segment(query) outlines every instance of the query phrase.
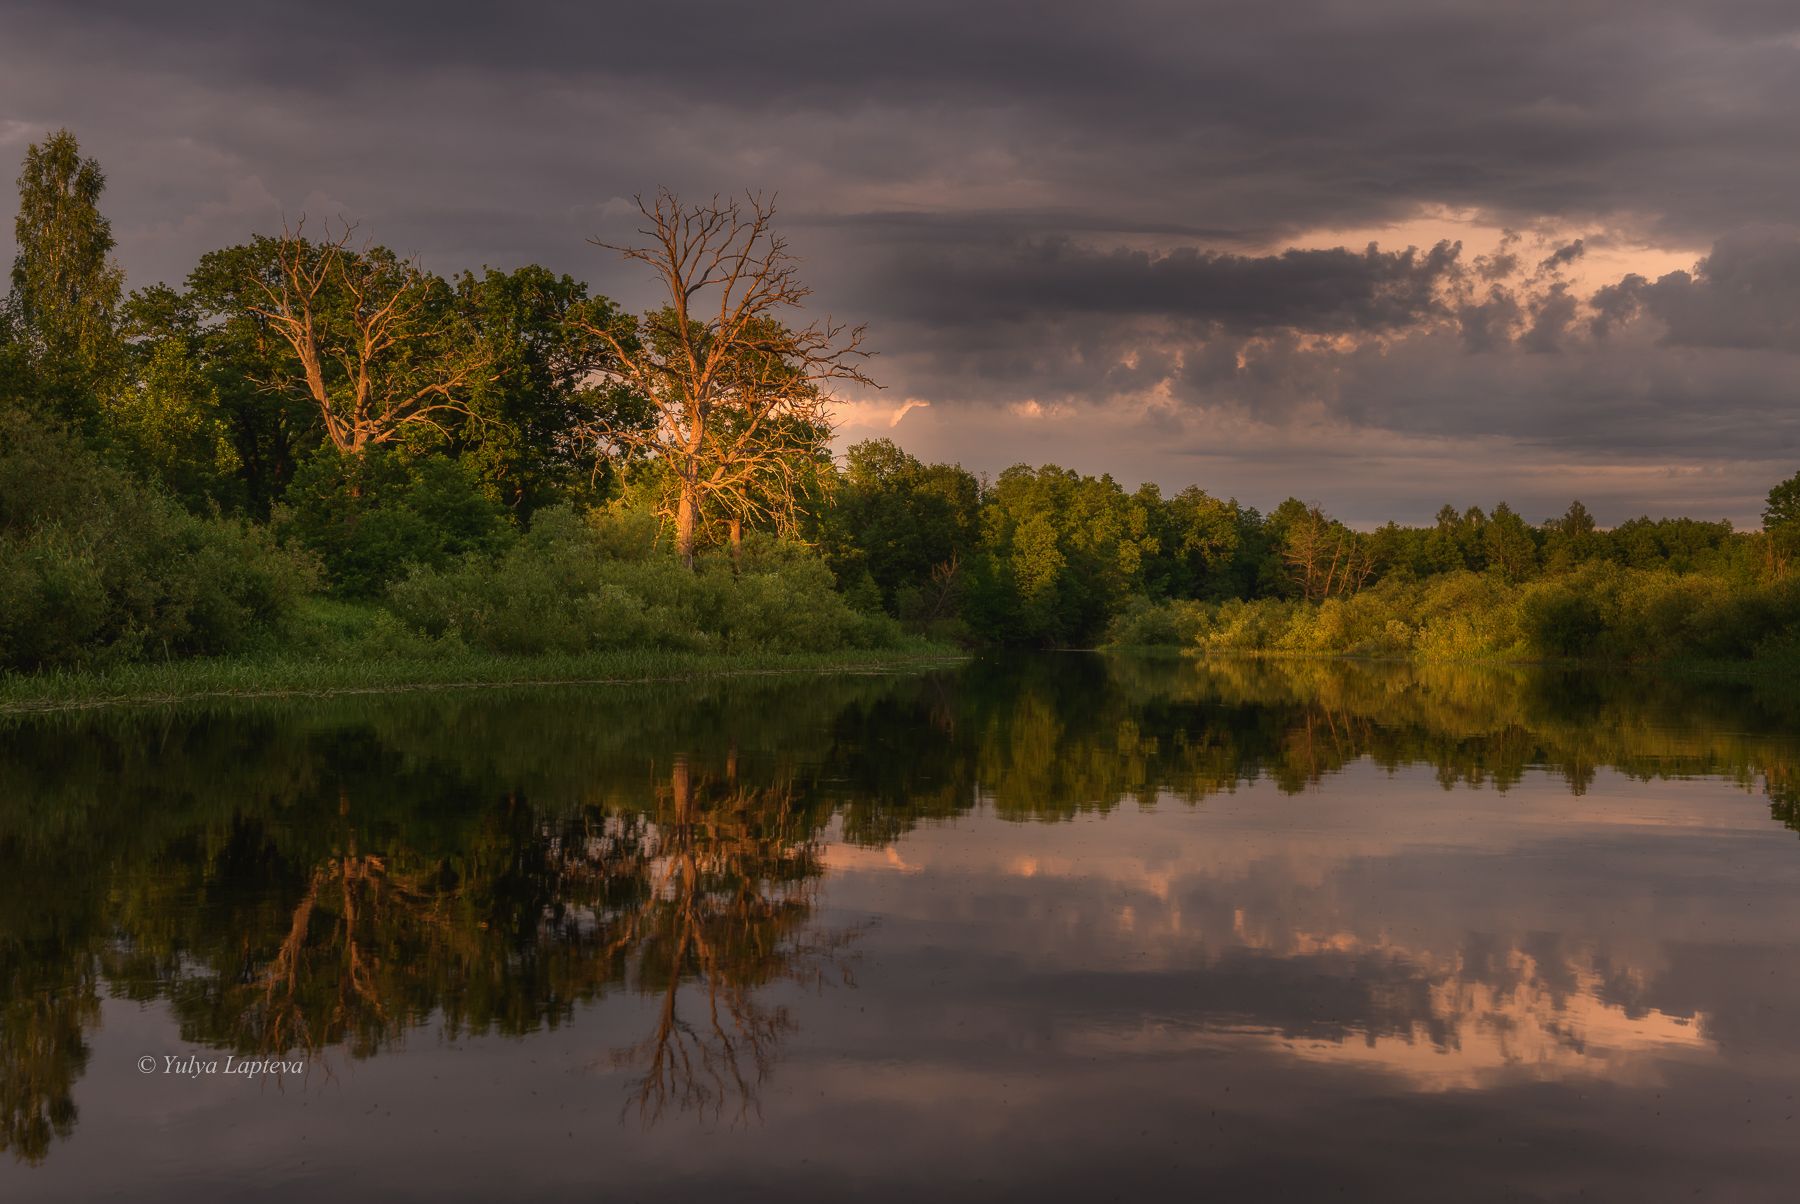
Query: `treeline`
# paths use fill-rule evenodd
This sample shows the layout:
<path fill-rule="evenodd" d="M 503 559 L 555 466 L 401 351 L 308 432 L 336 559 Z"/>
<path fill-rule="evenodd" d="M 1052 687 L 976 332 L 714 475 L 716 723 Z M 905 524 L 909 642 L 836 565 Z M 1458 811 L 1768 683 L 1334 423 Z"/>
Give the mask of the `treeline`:
<path fill-rule="evenodd" d="M 291 229 L 204 254 L 183 282 L 126 292 L 100 202 L 105 178 L 65 130 L 26 154 L 10 292 L 0 312 L 0 669 L 25 670 L 268 650 L 358 658 L 396 653 L 577 653 L 615 647 L 782 651 L 888 645 L 911 631 L 962 643 L 1077 646 L 1106 642 L 1252 650 L 1507 656 L 1745 654 L 1792 643 L 1796 605 L 1787 570 L 1800 538 L 1800 476 L 1774 490 L 1761 534 L 1692 519 L 1639 519 L 1602 531 L 1578 501 L 1553 521 L 1531 522 L 1508 507 L 1441 511 L 1434 525 L 1358 531 L 1295 498 L 1266 513 L 1193 487 L 1171 495 L 1056 468 L 1015 467 L 987 481 L 955 465 L 921 463 L 885 439 L 830 453 L 832 388 L 866 378 L 860 332 L 823 319 L 800 325 L 806 290 L 760 199 L 686 206 L 664 193 L 644 205 L 646 245 L 613 249 L 666 285 L 667 303 L 637 316 L 542 265 L 440 276 L 344 229 Z"/>
<path fill-rule="evenodd" d="M 1175 645 L 1231 650 L 1458 656 L 1745 655 L 1768 642 L 1792 639 L 1800 620 L 1800 592 L 1787 576 L 1789 549 L 1800 544 L 1800 476 L 1776 488 L 1770 496 L 1767 533 L 1737 533 L 1728 522 L 1640 518 L 1603 531 L 1578 500 L 1557 518 L 1533 525 L 1502 502 L 1492 510 L 1443 508 L 1432 526 L 1357 530 L 1292 497 L 1268 513 L 1191 488 L 1169 497 L 1151 483 L 1129 493 L 1109 477 L 1093 478 L 1055 467 L 1016 467 L 985 483 L 957 466 L 923 464 L 885 440 L 850 448 L 832 503 L 818 518 L 818 541 L 850 596 L 906 620 L 954 620 L 965 635 L 989 643 Z"/>

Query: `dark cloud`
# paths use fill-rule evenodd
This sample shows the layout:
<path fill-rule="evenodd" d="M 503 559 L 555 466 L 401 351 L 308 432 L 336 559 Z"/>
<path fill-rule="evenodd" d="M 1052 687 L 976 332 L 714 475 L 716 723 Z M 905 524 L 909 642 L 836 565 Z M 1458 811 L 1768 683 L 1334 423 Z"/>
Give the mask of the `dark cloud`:
<path fill-rule="evenodd" d="M 1580 259 L 1585 252 L 1585 240 L 1578 238 L 1570 243 L 1560 247 L 1539 264 L 1539 271 L 1555 271 Z"/>
<path fill-rule="evenodd" d="M 838 192 L 888 180 L 935 179 L 953 206 L 989 185 L 1009 185 L 1011 207 L 1045 207 L 1127 224 L 1175 223 L 1273 237 L 1310 226 L 1403 218 L 1421 203 L 1471 206 L 1522 221 L 1632 214 L 1646 225 L 1704 240 L 1746 221 L 1790 221 L 1800 165 L 1773 150 L 1791 141 L 1800 87 L 1792 38 L 1800 23 L 1791 6 L 1738 2 L 1700 7 L 1664 0 L 1497 6 L 1389 0 L 1350 6 L 1315 0 L 1283 6 L 1139 0 L 1109 6 L 1018 4 L 831 5 L 815 0 L 778 0 L 750 9 L 720 1 L 686 6 L 677 41 L 656 6 L 420 4 L 82 4 L 24 0 L 8 6 L 6 117 L 35 125 L 70 118 L 92 133 L 127 126 L 144 153 L 178 139 L 224 149 L 267 175 L 290 168 L 335 191 L 436 161 L 462 167 L 461 192 L 506 192 L 515 166 L 536 192 L 592 177 L 574 164 L 609 160 L 616 192 L 728 171 L 722 186 L 787 184 L 823 169 Z M 800 206 L 842 212 L 839 196 L 807 196 Z"/>
<path fill-rule="evenodd" d="M 1442 310 L 1438 292 L 1458 267 L 1459 246 L 1442 242 L 1428 251 L 1288 250 L 1277 255 L 1249 256 L 1211 252 L 1187 245 L 1158 253 L 1125 249 L 1094 251 L 1065 238 L 990 248 L 968 247 L 926 258 L 910 257 L 894 262 L 877 281 L 900 316 L 959 322 L 1012 319 L 1030 313 L 1159 315 L 1241 334 L 1281 328 L 1326 333 L 1378 331 L 1410 326 Z"/>
<path fill-rule="evenodd" d="M 1502 350 L 1510 345 L 1512 335 L 1522 318 L 1523 310 L 1517 298 L 1507 289 L 1497 284 L 1490 286 L 1482 300 L 1463 304 L 1458 308 L 1456 316 L 1466 349 L 1473 352 Z"/>
<path fill-rule="evenodd" d="M 1634 274 L 1597 292 L 1594 305 L 1604 327 L 1629 314 L 1646 313 L 1665 325 L 1668 345 L 1697 348 L 1800 350 L 1800 236 L 1741 234 L 1722 239 L 1694 270 L 1669 273 L 1652 282 Z"/>
<path fill-rule="evenodd" d="M 1425 0 L 1222 2 L 824 4 L 821 0 L 687 4 L 678 27 L 654 5 L 310 4 L 12 0 L 0 17 L 0 156 L 65 123 L 105 165 L 121 257 L 134 283 L 181 277 L 199 253 L 303 212 L 346 217 L 440 271 L 541 260 L 636 306 L 650 299 L 645 282 L 585 242 L 630 233 L 629 195 L 665 184 L 688 193 L 772 189 L 822 307 L 871 323 L 880 377 L 896 397 L 999 407 L 1026 401 L 1094 407 L 1138 401 L 1277 424 L 1320 409 L 1332 420 L 1463 439 L 1482 432 L 1597 457 L 1800 457 L 1792 426 L 1767 401 L 1792 374 L 1800 287 L 1793 200 L 1800 188 L 1800 10 L 1782 0 L 1592 0 L 1501 5 Z M 1408 236 L 1332 250 L 1322 230 L 1369 230 L 1432 213 L 1459 215 L 1507 238 L 1407 251 Z M 1581 282 L 1603 255 L 1631 245 L 1713 252 L 1691 271 Z M 1126 478 L 1149 474 L 1150 450 L 1119 445 L 1111 463 L 1083 462 L 1091 442 L 1046 440 L 1045 452 Z M 1310 468 L 1349 497 L 1376 489 L 1316 459 Z M 1730 512 L 1747 517 L 1764 482 L 1745 482 Z M 984 468 L 1007 452 L 959 451 Z"/>
<path fill-rule="evenodd" d="M 1519 341 L 1521 347 L 1528 352 L 1554 352 L 1562 350 L 1564 337 L 1577 318 L 1578 302 L 1566 283 L 1558 282 L 1533 304 L 1533 321 Z"/>

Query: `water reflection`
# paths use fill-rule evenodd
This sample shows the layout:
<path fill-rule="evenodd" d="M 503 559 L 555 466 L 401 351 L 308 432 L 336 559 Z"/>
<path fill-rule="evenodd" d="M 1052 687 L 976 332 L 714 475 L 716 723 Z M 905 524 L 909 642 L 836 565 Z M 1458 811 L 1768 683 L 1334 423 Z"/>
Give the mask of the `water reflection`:
<path fill-rule="evenodd" d="M 857 992 L 889 1021 L 860 1035 L 882 1066 L 944 1059 L 963 1069 L 993 1055 L 937 1035 L 1005 1018 L 1004 1044 L 1034 1033 L 1042 1066 L 1059 1057 L 1155 1068 L 1198 1055 L 1267 1056 L 1447 1093 L 1584 1074 L 1617 1085 L 1660 1083 L 1668 1068 L 1750 1048 L 1784 1066 L 1798 1057 L 1740 986 L 1800 1001 L 1800 985 L 1753 962 L 1798 940 L 1781 915 L 1705 930 L 1725 914 L 1701 868 L 1723 860 L 1784 890 L 1798 849 L 1770 846 L 1771 821 L 1723 825 L 1706 799 L 1678 791 L 1622 805 L 1606 784 L 1703 778 L 1763 793 L 1772 820 L 1800 828 L 1793 698 L 1655 679 L 1317 662 L 1158 662 L 1067 656 L 995 661 L 922 676 L 742 681 L 628 691 L 501 693 L 17 720 L 0 731 L 0 1138 L 16 1160 L 37 1164 L 75 1130 L 94 1028 L 108 996 L 161 1008 L 190 1045 L 247 1055 L 376 1058 L 427 1032 L 448 1040 L 553 1031 L 609 997 L 640 1001 L 638 1032 L 611 1031 L 593 1060 L 628 1074 L 617 1106 L 649 1125 L 683 1112 L 725 1123 L 751 1119 L 815 988 L 845 982 L 858 955 L 884 966 L 883 985 Z M 1463 807 L 1461 786 L 1518 795 L 1507 810 Z M 936 960 L 908 977 L 921 946 Z M 1548 772 L 1560 790 L 1525 790 Z"/>
<path fill-rule="evenodd" d="M 780 980 L 822 983 L 826 966 L 838 961 L 852 934 L 816 933 L 809 923 L 823 868 L 815 818 L 798 807 L 791 779 L 758 789 L 737 782 L 735 752 L 721 780 L 697 775 L 684 757 L 675 759 L 667 797 L 659 796 L 656 819 L 625 842 L 645 866 L 646 889 L 609 931 L 605 955 L 624 961 L 624 978 L 640 991 L 660 993 L 654 1029 L 639 1045 L 614 1054 L 623 1065 L 643 1064 L 631 1101 L 644 1123 L 655 1123 L 669 1104 L 719 1117 L 733 1103 L 739 1120 L 756 1107 L 758 1086 L 770 1070 L 779 1042 L 794 1023 L 786 1009 L 763 1002 L 758 990 Z M 691 979 L 703 988 L 690 1014 L 681 1011 L 682 986 Z"/>

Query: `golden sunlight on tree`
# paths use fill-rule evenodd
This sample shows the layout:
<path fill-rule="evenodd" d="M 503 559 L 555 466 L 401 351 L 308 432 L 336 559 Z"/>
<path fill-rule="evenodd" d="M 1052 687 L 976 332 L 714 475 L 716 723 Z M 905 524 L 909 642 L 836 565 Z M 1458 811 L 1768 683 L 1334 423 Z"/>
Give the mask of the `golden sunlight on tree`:
<path fill-rule="evenodd" d="M 684 561 L 692 564 L 698 525 L 709 508 L 735 524 L 763 517 L 783 526 L 792 516 L 830 436 L 830 386 L 838 381 L 874 385 L 861 369 L 863 329 L 823 319 L 797 328 L 785 320 L 810 294 L 783 239 L 772 231 L 773 204 L 758 197 L 685 206 L 666 189 L 638 206 L 646 221 L 642 247 L 596 243 L 651 268 L 667 292 L 667 304 L 643 316 L 634 331 L 590 326 L 615 354 L 605 373 L 615 384 L 642 397 L 652 410 L 643 426 L 597 418 L 589 430 L 601 455 L 659 460 L 673 478 L 676 549 Z"/>
<path fill-rule="evenodd" d="M 1358 533 L 1328 518 L 1316 504 L 1305 509 L 1290 523 L 1282 551 L 1283 558 L 1304 598 L 1314 602 L 1333 597 L 1352 595 L 1361 589 L 1373 574 L 1375 567 L 1365 539 Z"/>
<path fill-rule="evenodd" d="M 300 368 L 300 384 L 319 409 L 326 437 L 339 454 L 360 455 L 369 448 L 392 441 L 409 427 L 420 423 L 440 430 L 444 415 L 467 416 L 467 393 L 480 379 L 486 366 L 472 338 L 458 336 L 458 318 L 447 285 L 415 264 L 372 244 L 359 252 L 348 248 L 354 226 L 316 243 L 304 238 L 304 219 L 274 242 L 274 271 L 251 280 L 261 297 L 249 306 L 290 349 Z M 294 381 L 270 381 L 272 387 L 287 387 Z"/>

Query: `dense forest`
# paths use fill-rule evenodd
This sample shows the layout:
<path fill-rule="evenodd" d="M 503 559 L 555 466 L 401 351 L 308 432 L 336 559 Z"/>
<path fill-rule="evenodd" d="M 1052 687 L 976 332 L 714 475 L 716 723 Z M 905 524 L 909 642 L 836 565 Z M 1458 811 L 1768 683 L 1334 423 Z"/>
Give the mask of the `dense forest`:
<path fill-rule="evenodd" d="M 226 654 L 337 656 L 582 653 L 622 647 L 729 653 L 892 647 L 912 637 L 967 644 L 1174 645 L 1195 649 L 1464 657 L 1800 656 L 1800 589 L 1789 569 L 1800 540 L 1800 474 L 1771 490 L 1760 533 L 1702 520 L 1641 518 L 1603 530 L 1580 502 L 1538 523 L 1508 507 L 1445 507 L 1431 526 L 1356 530 L 1294 497 L 1266 512 L 1190 487 L 1171 495 L 1051 466 L 1011 468 L 990 481 L 955 465 L 923 463 L 884 439 L 832 454 L 832 400 L 838 387 L 874 384 L 862 330 L 806 315 L 807 290 L 762 198 L 685 204 L 665 192 L 642 202 L 643 244 L 601 248 L 658 283 L 667 303 L 633 315 L 574 277 L 537 265 L 440 276 L 341 225 L 295 226 L 203 255 L 182 284 L 126 289 L 102 206 L 104 174 L 65 130 L 30 148 L 22 168 L 11 291 L 0 311 L 0 671 L 25 672 Z"/>

